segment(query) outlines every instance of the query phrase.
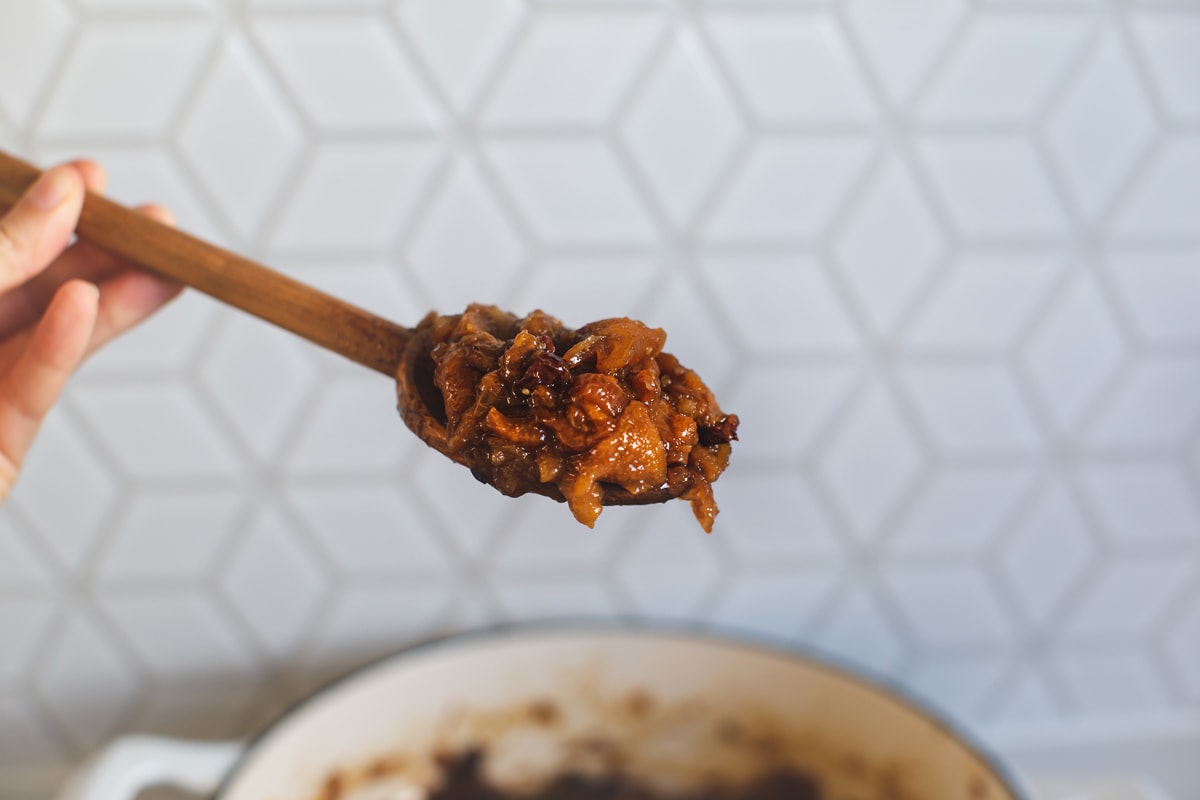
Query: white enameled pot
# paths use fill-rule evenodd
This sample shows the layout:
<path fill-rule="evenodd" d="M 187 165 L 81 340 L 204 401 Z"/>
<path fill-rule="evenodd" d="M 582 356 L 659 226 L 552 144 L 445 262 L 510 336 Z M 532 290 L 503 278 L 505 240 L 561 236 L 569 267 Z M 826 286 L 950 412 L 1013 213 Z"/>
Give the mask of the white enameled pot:
<path fill-rule="evenodd" d="M 735 783 L 787 763 L 817 777 L 828 800 L 1021 800 L 1027 796 L 991 757 L 934 714 L 876 682 L 809 656 L 707 636 L 647 630 L 573 628 L 520 630 L 459 637 L 410 649 L 353 674 L 304 701 L 249 743 L 191 743 L 140 737 L 119 740 L 80 771 L 60 795 L 60 800 L 131 800 L 145 785 L 172 784 L 227 800 L 312 800 L 340 786 L 339 797 L 415 797 L 436 772 L 436 754 L 479 745 L 490 755 L 488 771 L 500 783 L 517 787 L 537 783 L 565 767 L 602 770 L 613 764 L 651 783 L 679 789 L 715 778 Z"/>

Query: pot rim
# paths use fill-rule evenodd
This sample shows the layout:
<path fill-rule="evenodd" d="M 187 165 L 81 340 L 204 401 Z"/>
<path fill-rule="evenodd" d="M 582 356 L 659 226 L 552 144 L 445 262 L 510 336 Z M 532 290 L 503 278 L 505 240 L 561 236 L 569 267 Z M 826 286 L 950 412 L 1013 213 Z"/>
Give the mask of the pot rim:
<path fill-rule="evenodd" d="M 515 638 L 547 638 L 588 634 L 619 635 L 690 640 L 756 652 L 785 660 L 802 662 L 821 671 L 840 677 L 902 706 L 933 724 L 936 728 L 961 744 L 1018 800 L 1034 800 L 1014 771 L 974 734 L 930 701 L 897 681 L 849 659 L 825 651 L 810 643 L 784 642 L 772 636 L 724 625 L 702 625 L 642 619 L 609 620 L 558 618 L 533 621 L 497 623 L 460 632 L 431 636 L 401 647 L 334 678 L 291 704 L 246 739 L 245 746 L 224 775 L 212 796 L 214 800 L 221 800 L 232 781 L 272 734 L 318 699 L 369 673 L 387 668 L 393 663 L 446 649 L 478 647 Z"/>

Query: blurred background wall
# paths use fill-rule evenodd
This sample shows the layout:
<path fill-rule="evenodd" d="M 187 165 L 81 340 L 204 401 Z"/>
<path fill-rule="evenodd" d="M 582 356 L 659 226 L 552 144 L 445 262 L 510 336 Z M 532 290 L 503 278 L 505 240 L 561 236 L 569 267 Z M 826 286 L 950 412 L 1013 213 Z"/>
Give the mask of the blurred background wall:
<path fill-rule="evenodd" d="M 328 677 L 415 639 L 494 623 L 566 616 L 661 618 L 810 644 L 888 674 L 983 731 L 1006 723 L 1128 719 L 1200 709 L 1200 6 L 1189 2 L 1054 0 L 552 2 L 548 0 L 5 0 L 0 9 L 0 145 L 42 165 L 85 154 L 106 164 L 117 199 L 168 204 L 184 227 L 402 323 L 483 300 L 522 312 L 542 306 L 571 324 L 627 313 L 669 330 L 668 348 L 701 373 L 744 423 L 733 466 L 716 488 L 722 511 L 714 535 L 701 534 L 686 506 L 607 511 L 591 532 L 544 499 L 506 500 L 420 445 L 398 420 L 389 381 L 193 293 L 91 361 L 51 418 L 0 521 L 0 797 L 33 791 L 113 735 L 134 730 L 237 736 Z"/>

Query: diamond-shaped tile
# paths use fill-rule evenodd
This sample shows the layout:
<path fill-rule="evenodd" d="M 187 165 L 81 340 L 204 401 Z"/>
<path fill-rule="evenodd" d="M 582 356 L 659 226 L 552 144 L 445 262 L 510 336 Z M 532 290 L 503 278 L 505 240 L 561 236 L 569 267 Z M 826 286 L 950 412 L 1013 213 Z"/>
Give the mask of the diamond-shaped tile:
<path fill-rule="evenodd" d="M 623 135 L 633 152 L 634 157 L 675 224 L 681 227 L 687 224 L 710 190 L 719 172 L 727 163 L 742 134 L 742 126 L 734 107 L 722 88 L 700 43 L 692 33 L 681 33 L 670 44 L 656 70 L 647 80 L 623 125 Z"/>
<path fill-rule="evenodd" d="M 2 513 L 0 517 L 0 590 L 9 589 L 28 590 L 45 584 L 49 578 L 49 572 L 43 560 L 28 543 L 35 536 L 16 520 L 12 513 Z"/>
<path fill-rule="evenodd" d="M 1023 353 L 1024 368 L 1048 415 L 1060 431 L 1072 428 L 1106 385 L 1122 361 L 1126 348 L 1105 301 L 1091 277 L 1082 274 L 1075 277 L 1057 297 L 1042 319 L 1034 325 Z"/>
<path fill-rule="evenodd" d="M 1132 17 L 1132 31 L 1158 91 L 1163 98 L 1172 117 L 1194 121 L 1200 116 L 1200 101 L 1195 90 L 1195 78 L 1200 68 L 1200 18 L 1196 17 L 1190 4 L 1180 4 L 1181 13 L 1140 13 Z"/>
<path fill-rule="evenodd" d="M 299 541 L 292 525 L 275 509 L 266 507 L 243 535 L 221 580 L 221 587 L 236 613 L 252 628 L 258 639 L 274 657 L 285 658 L 294 653 L 325 599 L 328 590 L 325 572 L 303 543 Z"/>
<path fill-rule="evenodd" d="M 1066 231 L 1067 221 L 1062 208 L 1029 142 L 1023 139 L 1000 136 L 958 138 L 926 136 L 920 141 L 919 150 L 935 189 L 960 232 L 967 237 L 992 237 L 1059 236 Z"/>
<path fill-rule="evenodd" d="M 1062 255 L 1056 252 L 1014 254 L 976 251 L 964 255 L 945 276 L 942 283 L 910 329 L 905 345 L 915 348 L 940 350 L 1001 351 L 1012 345 L 1026 328 L 1032 315 L 1062 269 Z"/>
<path fill-rule="evenodd" d="M 103 589 L 98 596 L 99 607 L 159 685 L 219 686 L 240 684 L 251 678 L 257 669 L 252 650 L 244 639 L 235 633 L 233 621 L 220 611 L 211 598 L 200 592 L 166 591 L 154 592 L 123 588 Z"/>
<path fill-rule="evenodd" d="M 938 472 L 930 483 L 926 485 L 888 543 L 889 549 L 897 553 L 934 556 L 953 553 L 967 555 L 980 552 L 997 533 L 1000 526 L 1028 490 L 1034 472 L 1029 467 L 1013 465 L 959 466 Z"/>
<path fill-rule="evenodd" d="M 797 563 L 835 559 L 842 551 L 839 533 L 804 476 L 797 471 L 771 470 L 751 470 L 744 468 L 727 471 L 714 488 L 721 509 L 720 524 L 723 537 L 743 565 L 769 566 L 786 559 Z"/>
<path fill-rule="evenodd" d="M 253 28 L 254 35 L 309 118 L 321 128 L 332 131 L 353 130 L 387 131 L 408 129 L 430 130 L 435 123 L 436 115 L 407 58 L 386 27 L 367 17 L 320 15 L 304 15 L 293 17 L 275 17 L 257 22 Z"/>
<path fill-rule="evenodd" d="M 845 353 L 858 349 L 859 336 L 842 303 L 818 261 L 809 255 L 754 257 L 742 256 L 708 259 L 703 262 L 703 269 L 727 315 L 736 325 L 743 345 L 750 351 L 772 355 L 784 355 L 815 351 Z"/>
<path fill-rule="evenodd" d="M 64 763 L 70 759 L 59 736 L 51 735 L 46 722 L 44 713 L 29 692 L 14 688 L 0 691 L 0 769 L 9 774 L 31 764 L 47 764 Z"/>
<path fill-rule="evenodd" d="M 377 584 L 358 582 L 346 586 L 329 604 L 319 630 L 301 664 L 302 669 L 313 685 L 320 685 L 352 668 L 368 663 L 436 632 L 451 607 L 457 588 L 442 575 L 423 581 L 388 582 Z"/>
<path fill-rule="evenodd" d="M 54 602 L 47 598 L 30 595 L 0 597 L 0 641 L 4 641 L 4 647 L 0 649 L 0 681 L 11 682 L 23 676 L 30 660 L 41 643 L 54 616 Z"/>
<path fill-rule="evenodd" d="M 1012 589 L 1011 593 L 1026 616 L 1036 627 L 1044 624 L 1055 614 L 1093 560 L 1097 549 L 1089 530 L 1089 525 L 1071 497 L 1059 487 L 1054 487 L 1035 502 L 1026 515 L 1004 534 L 999 565 L 1001 573 Z"/>
<path fill-rule="evenodd" d="M 398 6 L 397 14 L 402 26 L 409 32 L 412 46 L 434 74 L 442 90 L 460 112 L 473 104 L 487 79 L 495 72 L 497 60 L 519 24 L 523 11 L 522 4 L 516 0 L 408 0 Z"/>
<path fill-rule="evenodd" d="M 933 273 L 944 247 L 942 235 L 915 180 L 908 169 L 893 160 L 869 185 L 864 196 L 852 211 L 836 242 L 836 253 L 843 266 L 842 271 L 876 332 L 884 333 L 891 330 Z"/>
<path fill-rule="evenodd" d="M 600 124 L 607 119 L 654 43 L 660 24 L 659 14 L 626 13 L 622 14 L 544 14 L 536 16 L 532 27 L 484 108 L 483 119 L 487 124 Z"/>
<path fill-rule="evenodd" d="M 639 612 L 661 618 L 695 618 L 702 603 L 708 599 L 722 575 L 722 555 L 719 543 L 702 532 L 695 526 L 650 524 L 640 531 L 614 568 L 614 579 L 629 597 Z"/>
<path fill-rule="evenodd" d="M 1164 613 L 1177 598 L 1180 590 L 1194 578 L 1196 561 L 1172 556 L 1129 554 L 1118 560 L 1109 560 L 1091 582 L 1063 624 L 1063 634 L 1067 641 L 1095 637 L 1143 637 L 1152 633 Z"/>
<path fill-rule="evenodd" d="M 1041 436 L 1027 406 L 1006 367 L 972 363 L 952 366 L 915 364 L 903 367 L 903 382 L 919 415 L 939 448 L 946 453 L 1030 453 L 1041 445 Z"/>
<path fill-rule="evenodd" d="M 1038 16 L 1015 14 L 980 15 L 967 30 L 948 63 L 943 66 L 921 105 L 920 114 L 929 120 L 1006 121 L 1028 119 L 1036 113 L 1083 42 L 1090 26 L 1088 16 L 1076 14 L 1061 14 Z"/>
<path fill-rule="evenodd" d="M 735 345 L 723 331 L 715 315 L 691 282 L 677 276 L 668 286 L 658 288 L 650 299 L 652 304 L 645 312 L 643 319 L 648 325 L 661 327 L 669 333 L 664 350 L 677 356 L 684 365 L 696 371 L 719 398 L 726 396 L 724 380 L 737 355 Z"/>
<path fill-rule="evenodd" d="M 70 734 L 75 746 L 84 751 L 97 747 L 123 728 L 139 695 L 140 682 L 134 666 L 88 615 L 80 613 L 71 617 L 52 643 L 36 674 L 35 685 L 41 699 Z"/>
<path fill-rule="evenodd" d="M 255 454 L 265 461 L 275 454 L 291 429 L 296 417 L 306 406 L 315 386 L 315 369 L 302 350 L 307 345 L 290 334 L 245 314 L 232 314 L 224 319 L 198 369 L 202 390 L 223 415 L 223 419 Z"/>
<path fill-rule="evenodd" d="M 1104 521 L 1108 535 L 1123 544 L 1134 546 L 1164 543 L 1193 544 L 1200 540 L 1200 508 L 1188 479 L 1174 460 L 1163 460 L 1087 464 L 1081 471 L 1081 484 Z"/>
<path fill-rule="evenodd" d="M 1143 170 L 1125 198 L 1113 226 L 1116 233 L 1141 236 L 1195 236 L 1200 228 L 1200 136 L 1177 136 L 1169 139 L 1160 147 L 1151 164 Z"/>
<path fill-rule="evenodd" d="M 223 433 L 191 393 L 180 383 L 163 381 L 127 382 L 92 385 L 78 389 L 79 406 L 91 427 L 124 469 L 136 479 L 171 477 L 209 478 L 234 476 L 239 469 L 240 461 Z"/>
<path fill-rule="evenodd" d="M 856 36 L 863 42 L 865 56 L 895 106 L 906 105 L 916 90 L 924 81 L 949 40 L 963 14 L 963 4 L 957 0 L 920 0 L 914 3 L 897 4 L 888 0 L 854 0 L 849 9 L 848 18 Z"/>
<path fill-rule="evenodd" d="M 740 416 L 739 436 L 734 458 L 755 461 L 788 459 L 796 460 L 810 453 L 814 440 L 826 431 L 828 422 L 833 413 L 842 407 L 861 376 L 854 367 L 844 364 L 820 364 L 801 366 L 789 366 L 773 362 L 766 364 L 751 364 L 727 392 L 719 395 L 724 409 Z"/>
<path fill-rule="evenodd" d="M 191 487 L 156 491 L 144 490 L 134 495 L 130 506 L 113 525 L 112 540 L 93 566 L 101 579 L 112 584 L 127 580 L 198 581 L 207 574 L 233 531 L 247 501 L 243 493 L 230 489 Z"/>
<path fill-rule="evenodd" d="M 823 233 L 867 164 L 871 148 L 866 140 L 853 136 L 758 140 L 746 164 L 719 201 L 708 224 L 707 235 L 718 240 L 752 241 L 809 242 Z"/>
<path fill-rule="evenodd" d="M 783 572 L 757 571 L 753 573 L 742 573 L 722 596 L 716 608 L 707 617 L 719 629 L 767 635 L 794 642 L 811 624 L 814 613 L 827 599 L 836 584 L 837 576 L 826 570 L 817 571 L 791 569 Z"/>
<path fill-rule="evenodd" d="M 654 239 L 655 232 L 643 206 L 615 158 L 601 143 L 589 140 L 548 138 L 494 143 L 487 148 L 488 155 L 519 209 L 540 239 L 549 244 L 624 243 L 645 243 Z"/>
<path fill-rule="evenodd" d="M 616 538 L 609 524 L 602 524 L 598 529 L 590 529 L 579 524 L 562 504 L 538 496 L 514 504 L 513 513 L 505 515 L 498 541 L 488 560 L 495 568 L 512 570 L 522 573 L 553 574 L 572 569 L 585 573 L 596 564 L 612 549 Z M 462 535 L 471 535 L 471 531 L 463 531 Z M 602 522 L 610 522 L 607 515 Z"/>
<path fill-rule="evenodd" d="M 1146 650 L 1140 648 L 1100 650 L 1093 648 L 1077 650 L 1064 647 L 1053 653 L 1051 661 L 1078 711 L 1085 714 L 1110 716 L 1142 714 L 1169 711 L 1174 705 L 1160 672 Z"/>
<path fill-rule="evenodd" d="M 1200 593 L 1193 592 L 1191 600 L 1183 612 L 1172 624 L 1167 634 L 1166 651 L 1174 668 L 1175 673 L 1183 682 L 1185 689 L 1193 700 L 1200 700 Z"/>
<path fill-rule="evenodd" d="M 1136 77 L 1135 68 L 1118 35 L 1114 32 L 1105 37 L 1071 87 L 1046 120 L 1046 128 L 1051 150 L 1075 199 L 1087 217 L 1094 219 L 1105 207 L 1153 136 L 1156 127 L 1153 112 Z"/>
<path fill-rule="evenodd" d="M 252 234 L 273 206 L 284 178 L 294 169 L 303 145 L 303 135 L 253 52 L 242 39 L 230 37 L 224 44 L 221 53 L 184 118 L 178 139 L 181 150 L 192 164 L 192 173 L 208 189 L 228 220 L 243 236 Z"/>
<path fill-rule="evenodd" d="M 644 317 L 643 311 L 656 283 L 662 276 L 664 267 L 653 259 L 642 257 L 583 255 L 550 258 L 524 270 L 512 303 L 513 310 L 520 314 L 538 308 L 549 310 L 569 327 L 579 327 L 591 321 L 618 316 Z"/>
<path fill-rule="evenodd" d="M 490 580 L 503 619 L 512 622 L 527 622 L 539 620 L 552 620 L 600 618 L 613 618 L 622 610 L 615 593 L 594 570 L 581 573 L 574 571 L 555 574 L 528 575 L 516 574 L 494 574 Z"/>
<path fill-rule="evenodd" d="M 1127 310 L 1140 336 L 1152 345 L 1200 345 L 1200 327 L 1196 324 L 1193 298 L 1200 296 L 1200 270 L 1195 269 L 1200 260 L 1200 249 L 1186 248 L 1176 250 L 1155 248 L 1146 250 L 1112 252 L 1107 258 L 1112 278 L 1118 290 L 1118 299 Z"/>
<path fill-rule="evenodd" d="M 296 433 L 294 444 L 285 458 L 285 469 L 294 474 L 327 473 L 343 470 L 388 472 L 395 469 L 423 445 L 405 428 L 397 412 L 393 388 L 377 376 L 360 371 L 360 375 L 334 379 L 318 390 L 313 400 L 318 406 Z"/>
<path fill-rule="evenodd" d="M 72 570 L 83 568 L 92 548 L 102 530 L 106 515 L 111 512 L 118 498 L 119 485 L 111 465 L 89 447 L 76 424 L 60 411 L 52 411 L 41 427 L 36 444 L 29 453 L 18 481 L 8 501 L 21 510 L 37 536 L 63 565 Z M 72 498 L 70 502 L 62 502 L 64 497 Z"/>
<path fill-rule="evenodd" d="M 875 387 L 860 399 L 821 458 L 821 473 L 841 508 L 860 536 L 869 536 L 877 532 L 897 503 L 911 488 L 918 475 L 924 460 L 919 443 L 915 440 L 908 423 L 899 413 L 892 397 L 882 388 Z"/>
<path fill-rule="evenodd" d="M 437 148 L 431 143 L 382 143 L 331 144 L 321 147 L 293 195 L 274 238 L 276 244 L 302 251 L 347 249 L 354 251 L 385 249 L 398 239 L 414 209 L 423 199 L 423 192 L 437 162 Z"/>
<path fill-rule="evenodd" d="M 187 96 L 179 88 L 188 85 L 199 70 L 212 36 L 209 22 L 164 18 L 152 20 L 95 21 L 86 26 L 67 58 L 62 76 L 56 83 L 37 129 L 43 135 L 107 136 L 116 135 L 162 135 Z"/>
<path fill-rule="evenodd" d="M 885 565 L 883 579 L 900 612 L 925 646 L 932 648 L 967 646 L 987 647 L 1009 645 L 1018 633 L 1014 622 L 978 565 L 965 563 L 925 565 L 891 563 Z"/>
<path fill-rule="evenodd" d="M 438 535 L 450 537 L 457 549 L 481 557 L 487 557 L 499 532 L 508 529 L 509 523 L 521 506 L 539 504 L 554 507 L 558 505 L 547 499 L 536 497 L 514 500 L 474 480 L 467 470 L 429 448 L 422 447 L 410 460 L 410 472 L 406 480 L 411 492 L 418 495 L 440 524 L 429 529 Z M 559 515 L 567 513 L 561 508 L 555 508 Z"/>
<path fill-rule="evenodd" d="M 445 548 L 436 541 L 437 529 L 419 513 L 399 485 L 367 485 L 360 481 L 341 486 L 324 484 L 310 487 L 298 487 L 288 492 L 289 500 L 324 550 L 327 558 L 343 572 L 358 576 L 371 575 L 404 575 L 443 573 L 447 567 Z"/>
<path fill-rule="evenodd" d="M 980 706 L 998 685 L 1008 667 L 1007 659 L 1004 654 L 940 653 L 923 660 L 906 675 L 905 682 L 924 696 L 927 701 L 965 721 L 970 721 L 980 716 Z"/>
<path fill-rule="evenodd" d="M 1119 386 L 1109 397 L 1095 424 L 1088 433 L 1088 442 L 1099 447 L 1152 447 L 1171 448 L 1185 439 L 1200 419 L 1200 407 L 1184 399 L 1200 396 L 1200 359 L 1145 356 L 1139 360 Z"/>
<path fill-rule="evenodd" d="M 16 76 L 20 75 L 22 79 L 5 81 L 0 90 L 0 111 L 10 116 L 13 122 L 24 122 L 38 97 L 44 91 L 43 85 L 66 43 L 72 21 L 70 11 L 58 0 L 33 4 L 6 3 L 0 9 L 0 73 Z"/>
<path fill-rule="evenodd" d="M 710 11 L 706 21 L 743 94 L 757 116 L 768 123 L 867 121 L 875 116 L 875 109 L 861 77 L 833 19 L 825 14 L 801 14 L 783 13 L 739 14 Z"/>
<path fill-rule="evenodd" d="M 524 246 L 505 213 L 481 178 L 476 167 L 470 161 L 460 161 L 455 166 L 447 183 L 431 203 L 408 249 L 416 280 L 429 289 L 435 307 L 441 309 L 459 309 L 474 301 L 497 302 L 512 285 L 520 272 L 525 253 Z"/>
<path fill-rule="evenodd" d="M 893 622 L 883 608 L 881 599 L 860 584 L 839 599 L 835 612 L 821 623 L 813 639 L 816 644 L 835 655 L 871 669 L 880 674 L 888 674 L 894 671 L 905 653 L 904 636 L 893 627 Z"/>

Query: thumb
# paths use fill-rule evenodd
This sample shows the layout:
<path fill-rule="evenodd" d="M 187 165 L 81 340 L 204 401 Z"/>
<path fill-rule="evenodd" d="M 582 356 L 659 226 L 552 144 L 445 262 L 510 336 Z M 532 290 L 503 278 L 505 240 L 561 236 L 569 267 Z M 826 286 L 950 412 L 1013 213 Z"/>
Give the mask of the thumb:
<path fill-rule="evenodd" d="M 7 214 L 0 218 L 0 293 L 9 291 L 43 270 L 67 245 L 77 222 L 84 196 L 83 178 L 73 166 L 63 165 L 47 171 L 30 187 Z"/>

